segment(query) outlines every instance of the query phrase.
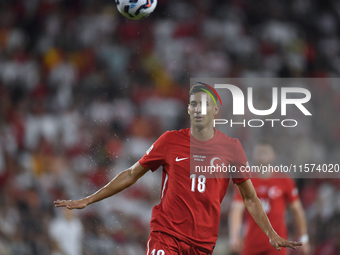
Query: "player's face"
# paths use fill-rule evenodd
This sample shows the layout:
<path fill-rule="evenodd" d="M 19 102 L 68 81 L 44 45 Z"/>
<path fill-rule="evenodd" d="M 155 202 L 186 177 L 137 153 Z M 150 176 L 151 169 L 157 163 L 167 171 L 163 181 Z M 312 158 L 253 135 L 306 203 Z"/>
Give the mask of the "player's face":
<path fill-rule="evenodd" d="M 266 165 L 272 164 L 275 160 L 276 158 L 276 154 L 274 150 L 271 145 L 265 144 L 259 144 L 255 146 L 253 154 L 254 162 L 255 160 L 256 164 L 261 165 L 261 164 Z"/>
<path fill-rule="evenodd" d="M 200 92 L 194 94 L 190 96 L 190 101 L 188 107 L 188 112 L 190 115 L 191 123 L 196 126 L 198 127 L 202 127 L 203 128 L 208 126 L 209 125 L 213 125 L 214 116 L 218 113 L 219 108 L 215 104 L 213 100 L 210 95 L 204 92 Z M 207 96 L 206 115 L 202 115 L 202 94 L 206 94 Z"/>

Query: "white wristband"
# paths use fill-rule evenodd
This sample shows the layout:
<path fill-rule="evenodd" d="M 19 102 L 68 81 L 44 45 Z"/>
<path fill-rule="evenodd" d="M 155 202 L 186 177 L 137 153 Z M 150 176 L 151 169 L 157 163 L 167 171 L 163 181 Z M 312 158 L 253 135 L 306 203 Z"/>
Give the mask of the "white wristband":
<path fill-rule="evenodd" d="M 304 243 L 308 243 L 309 242 L 309 238 L 308 234 L 305 234 L 301 236 L 299 240 L 300 242 Z"/>

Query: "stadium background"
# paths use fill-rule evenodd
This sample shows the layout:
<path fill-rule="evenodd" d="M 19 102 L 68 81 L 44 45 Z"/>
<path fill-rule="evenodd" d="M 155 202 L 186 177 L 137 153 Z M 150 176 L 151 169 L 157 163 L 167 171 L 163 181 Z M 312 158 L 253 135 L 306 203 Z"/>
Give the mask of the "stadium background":
<path fill-rule="evenodd" d="M 190 77 L 338 77 L 340 72 L 340 43 L 339 39 L 340 1 L 322 0 L 283 0 L 180 1 L 160 0 L 154 13 L 143 21 L 129 21 L 118 14 L 113 1 L 101 0 L 1 0 L 0 5 L 0 254 L 9 255 L 104 255 L 109 254 L 136 255 L 144 254 L 152 206 L 159 203 L 161 172 L 149 173 L 126 191 L 114 197 L 80 211 L 55 210 L 52 201 L 59 198 L 77 199 L 90 194 L 108 182 L 112 177 L 138 160 L 157 137 L 166 130 L 189 127 L 189 120 L 186 110 Z M 296 133 L 293 155 L 289 163 L 330 160 L 339 164 L 340 152 L 340 87 L 323 84 L 310 88 L 314 104 L 313 123 Z M 332 255 L 340 251 L 340 184 L 338 179 L 297 179 L 298 186 L 307 217 L 313 254 Z M 230 191 L 222 205 L 222 212 L 219 243 L 215 255 L 226 255 L 228 244 L 227 216 L 231 196 Z M 249 128 L 235 129 L 233 135 L 240 139 L 250 160 L 253 144 L 249 139 Z M 279 152 L 292 151 L 290 144 L 279 147 Z M 260 96 L 261 102 L 272 99 Z"/>

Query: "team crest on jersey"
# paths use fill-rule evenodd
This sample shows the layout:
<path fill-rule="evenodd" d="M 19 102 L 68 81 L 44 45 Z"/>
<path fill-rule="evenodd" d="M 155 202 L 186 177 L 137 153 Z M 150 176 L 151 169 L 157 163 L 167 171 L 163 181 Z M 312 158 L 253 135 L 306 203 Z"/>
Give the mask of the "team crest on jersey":
<path fill-rule="evenodd" d="M 222 161 L 221 158 L 217 157 L 213 157 L 210 162 L 210 164 L 212 167 L 216 167 L 215 166 L 214 162 L 215 160 Z M 223 161 L 221 165 L 225 165 L 223 163 Z M 218 163 L 217 164 L 218 166 Z"/>
<path fill-rule="evenodd" d="M 269 188 L 268 192 L 268 196 L 272 199 L 275 199 L 281 196 L 282 194 L 282 190 L 276 186 L 271 186 L 273 187 Z"/>
<path fill-rule="evenodd" d="M 148 156 L 149 154 L 150 153 L 154 146 L 153 143 L 148 150 L 147 149 L 146 153 Z"/>

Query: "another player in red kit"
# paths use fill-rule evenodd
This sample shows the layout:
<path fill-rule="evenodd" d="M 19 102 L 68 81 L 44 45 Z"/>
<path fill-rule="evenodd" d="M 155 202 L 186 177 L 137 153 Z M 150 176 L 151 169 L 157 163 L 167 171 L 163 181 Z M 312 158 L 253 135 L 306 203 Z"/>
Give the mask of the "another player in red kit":
<path fill-rule="evenodd" d="M 268 172 L 260 176 L 256 176 L 252 180 L 253 185 L 265 211 L 271 223 L 277 234 L 286 239 L 288 235 L 286 224 L 286 207 L 290 208 L 294 217 L 295 223 L 300 240 L 304 244 L 299 251 L 300 254 L 308 255 L 310 251 L 308 240 L 307 227 L 304 212 L 302 207 L 294 180 L 281 173 L 272 173 Z M 231 242 L 232 251 L 244 255 L 274 255 L 278 253 L 268 244 L 266 236 L 253 219 L 247 213 L 247 226 L 243 244 L 240 236 L 243 214 L 245 208 L 240 194 L 236 190 L 229 217 Z M 267 140 L 263 140 L 258 142 L 254 149 L 254 160 L 257 166 L 267 166 L 274 163 L 276 156 L 273 146 Z"/>
<path fill-rule="evenodd" d="M 187 109 L 191 119 L 191 128 L 178 131 L 165 132 L 150 148 L 139 162 L 135 163 L 132 167 L 120 173 L 105 186 L 92 195 L 76 201 L 70 200 L 54 201 L 57 207 L 65 206 L 70 209 L 81 209 L 92 203 L 96 202 L 120 192 L 133 184 L 149 170 L 156 171 L 161 165 L 163 169 L 161 203 L 153 208 L 151 223 L 151 230 L 146 249 L 146 255 L 159 255 L 196 254 L 203 255 L 212 254 L 217 238 L 220 213 L 220 204 L 224 197 L 229 183 L 229 178 L 207 178 L 202 174 L 190 174 L 190 167 L 195 163 L 210 165 L 216 163 L 233 166 L 239 169 L 247 164 L 247 160 L 239 140 L 227 136 L 213 128 L 213 120 L 219 110 L 214 97 L 216 93 L 209 85 L 199 84 L 192 87 L 190 91 L 190 101 Z M 270 244 L 278 250 L 282 247 L 289 247 L 295 249 L 302 243 L 288 241 L 278 236 L 271 226 L 251 183 L 247 176 L 241 176 L 232 180 L 236 183 L 243 198 L 245 205 L 261 228 L 268 236 Z M 206 115 L 202 115 L 202 94 L 207 98 Z"/>

